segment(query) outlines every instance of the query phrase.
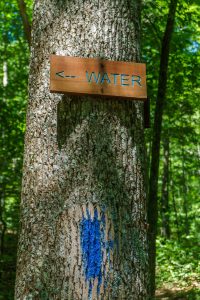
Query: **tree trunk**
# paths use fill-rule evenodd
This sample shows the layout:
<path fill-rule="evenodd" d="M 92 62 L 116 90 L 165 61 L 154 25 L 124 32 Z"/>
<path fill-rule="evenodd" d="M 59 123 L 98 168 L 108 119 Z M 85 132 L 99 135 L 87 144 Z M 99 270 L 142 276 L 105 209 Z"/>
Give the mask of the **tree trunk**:
<path fill-rule="evenodd" d="M 185 170 L 185 155 L 184 146 L 182 146 L 182 183 L 183 199 L 183 203 L 184 221 L 184 230 L 186 235 L 189 235 L 189 231 L 190 231 L 189 227 L 188 212 L 188 188 L 186 179 Z"/>
<path fill-rule="evenodd" d="M 149 256 L 150 278 L 150 295 L 153 299 L 155 292 L 155 278 L 156 256 L 156 240 L 157 230 L 158 208 L 158 198 L 157 194 L 158 188 L 159 163 L 160 157 L 160 145 L 162 126 L 162 120 L 164 107 L 165 103 L 167 84 L 167 74 L 169 57 L 170 49 L 170 44 L 174 26 L 176 9 L 178 0 L 171 0 L 170 2 L 167 22 L 164 34 L 162 41 L 161 50 L 160 66 L 159 75 L 159 79 L 157 95 L 155 112 L 153 130 L 152 150 L 151 159 L 150 175 L 149 184 L 148 209 L 148 217 L 149 229 L 148 233 L 149 247 Z"/>
<path fill-rule="evenodd" d="M 180 233 L 179 222 L 178 217 L 177 206 L 175 198 L 175 194 L 174 183 L 172 177 L 173 179 L 173 176 L 172 171 L 171 172 L 170 173 L 170 188 L 172 196 L 172 200 L 174 213 L 175 215 L 175 221 L 177 233 L 177 238 L 179 242 L 180 240 Z M 172 168 L 171 166 L 171 169 L 172 170 Z"/>
<path fill-rule="evenodd" d="M 101 57 L 105 59 L 132 61 L 139 61 L 140 1 L 100 1 L 56 1 L 35 1 L 34 10 L 32 44 L 29 85 L 30 94 L 27 118 L 21 211 L 21 232 L 19 241 L 15 299 L 56 299 L 60 300 L 99 299 L 147 299 L 148 270 L 147 265 L 146 202 L 144 145 L 143 104 L 139 102 L 92 97 L 72 97 L 49 93 L 49 54 L 89 57 Z"/>
<path fill-rule="evenodd" d="M 170 237 L 170 221 L 169 196 L 169 138 L 167 134 L 164 138 L 163 145 L 163 153 L 164 151 L 163 160 L 163 172 L 162 185 L 161 204 L 161 209 L 160 207 L 161 215 L 161 223 L 162 221 L 161 230 L 161 235 L 166 238 L 169 239 Z"/>
<path fill-rule="evenodd" d="M 4 61 L 3 64 L 3 87 L 5 88 L 8 84 L 8 70 L 7 61 Z"/>
<path fill-rule="evenodd" d="M 0 255 L 3 254 L 4 250 L 4 242 L 5 234 L 7 227 L 7 225 L 5 221 L 3 216 L 5 209 L 5 195 L 4 191 L 1 191 L 0 208 Z M 4 187 L 3 188 L 4 190 Z"/>

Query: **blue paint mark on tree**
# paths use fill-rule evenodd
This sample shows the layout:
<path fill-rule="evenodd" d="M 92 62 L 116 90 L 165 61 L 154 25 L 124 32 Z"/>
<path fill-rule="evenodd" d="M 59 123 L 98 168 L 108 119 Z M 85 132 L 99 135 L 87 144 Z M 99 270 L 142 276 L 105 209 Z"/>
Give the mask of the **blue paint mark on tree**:
<path fill-rule="evenodd" d="M 104 251 L 106 251 L 108 257 L 110 262 L 110 251 L 113 247 L 113 240 L 105 241 L 105 215 L 103 211 L 102 215 L 100 220 L 98 217 L 98 211 L 96 208 L 94 211 L 94 216 L 92 219 L 88 209 L 87 210 L 87 217 L 83 217 L 80 225 L 81 231 L 81 240 L 82 256 L 85 275 L 85 278 L 89 285 L 89 293 L 88 297 L 91 298 L 92 291 L 94 279 L 98 278 L 97 293 L 98 295 L 100 292 L 100 288 L 102 283 L 102 279 L 104 276 L 104 286 L 106 279 L 105 269 L 102 264 Z"/>

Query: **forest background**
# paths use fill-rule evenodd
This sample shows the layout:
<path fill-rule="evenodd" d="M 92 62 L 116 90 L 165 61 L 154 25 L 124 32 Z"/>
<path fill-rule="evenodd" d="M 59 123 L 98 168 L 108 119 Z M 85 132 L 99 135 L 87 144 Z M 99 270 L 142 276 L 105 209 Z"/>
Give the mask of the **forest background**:
<path fill-rule="evenodd" d="M 162 127 L 158 187 L 158 220 L 156 281 L 157 285 L 157 299 L 200 299 L 200 287 L 198 281 L 198 274 L 200 274 L 199 259 L 200 224 L 199 219 L 200 213 L 199 202 L 200 146 L 199 142 L 200 126 L 200 106 L 199 102 L 200 92 L 200 5 L 198 0 L 179 0 L 175 17 L 174 30 L 170 45 L 166 95 L 162 123 Z M 22 12 L 19 7 L 20 0 L 0 1 L 0 135 L 0 233 L 0 299 L 9 300 L 14 298 L 14 286 L 20 211 L 20 200 L 26 109 L 28 95 L 29 45 L 29 39 L 23 23 Z M 150 116 L 151 128 L 145 129 L 145 134 L 147 150 L 147 162 L 150 174 L 152 142 L 159 77 L 159 69 L 163 37 L 165 31 L 169 9 L 170 1 L 166 0 L 144 0 L 142 10 L 142 33 L 141 42 L 142 60 L 147 66 L 147 75 L 148 95 L 151 102 Z M 32 14 L 32 0 L 25 0 L 28 24 L 31 24 Z"/>

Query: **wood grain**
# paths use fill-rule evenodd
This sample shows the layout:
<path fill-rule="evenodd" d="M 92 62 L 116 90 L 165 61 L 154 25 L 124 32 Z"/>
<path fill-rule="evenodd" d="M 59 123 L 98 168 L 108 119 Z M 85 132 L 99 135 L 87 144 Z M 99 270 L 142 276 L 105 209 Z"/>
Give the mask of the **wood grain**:
<path fill-rule="evenodd" d="M 146 68 L 145 64 L 140 63 L 113 61 L 109 61 L 93 58 L 84 58 L 63 56 L 51 55 L 50 60 L 50 64 L 51 68 L 50 73 L 50 92 L 63 93 L 81 95 L 83 94 L 92 95 L 111 96 L 136 99 L 145 100 L 147 99 L 146 83 Z"/>

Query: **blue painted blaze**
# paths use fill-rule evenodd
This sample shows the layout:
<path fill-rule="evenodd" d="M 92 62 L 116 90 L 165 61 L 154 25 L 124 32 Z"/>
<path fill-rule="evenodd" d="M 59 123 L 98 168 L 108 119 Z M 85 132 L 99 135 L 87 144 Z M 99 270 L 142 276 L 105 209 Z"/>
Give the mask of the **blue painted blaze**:
<path fill-rule="evenodd" d="M 82 221 L 81 222 L 81 243 L 83 259 L 84 268 L 86 280 L 89 282 L 89 294 L 91 294 L 92 288 L 92 280 L 96 278 L 98 278 L 98 293 L 100 292 L 100 288 L 102 281 L 102 273 L 101 268 L 102 258 L 101 239 L 101 235 L 100 220 L 98 220 L 98 213 L 97 209 L 95 209 L 94 214 L 94 218 L 92 219 L 87 209 L 87 218 L 83 217 Z"/>
<path fill-rule="evenodd" d="M 104 254 L 106 255 L 110 270 L 112 269 L 112 265 L 110 259 L 110 253 L 113 248 L 114 244 L 111 235 L 107 241 L 105 235 L 106 226 L 105 215 L 105 208 L 102 208 L 101 219 L 98 215 L 98 211 L 96 208 L 94 211 L 94 216 L 92 219 L 88 209 L 87 210 L 87 217 L 83 216 L 80 225 L 80 237 L 81 243 L 83 264 L 84 268 L 85 278 L 88 283 L 89 289 L 88 296 L 89 300 L 91 298 L 94 280 L 96 278 L 98 279 L 97 292 L 98 296 L 100 293 L 100 287 L 104 278 L 104 290 L 107 286 L 107 281 L 109 277 L 109 272 L 106 272 L 106 268 L 102 263 Z"/>

